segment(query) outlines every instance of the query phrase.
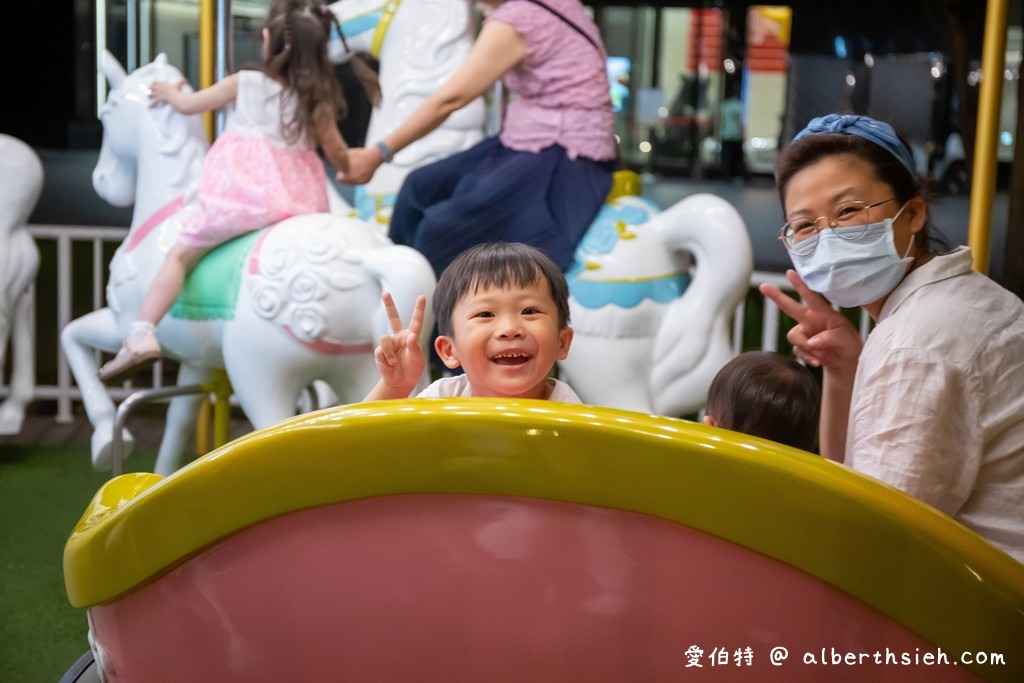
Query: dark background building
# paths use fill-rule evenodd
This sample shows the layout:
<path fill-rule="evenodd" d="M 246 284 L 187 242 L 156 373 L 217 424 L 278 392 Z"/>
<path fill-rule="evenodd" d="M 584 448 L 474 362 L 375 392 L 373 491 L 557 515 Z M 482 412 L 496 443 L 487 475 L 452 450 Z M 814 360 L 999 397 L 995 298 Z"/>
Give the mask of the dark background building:
<path fill-rule="evenodd" d="M 3 94 L 0 109 L 0 131 L 21 138 L 35 147 L 59 149 L 95 147 L 98 143 L 95 84 L 95 2 L 91 0 L 59 0 L 47 3 L 25 2 L 9 3 L 9 37 L 0 48 L 6 67 L 0 79 Z M 785 4 L 792 8 L 790 54 L 841 56 L 858 63 L 867 54 L 938 52 L 945 55 L 954 73 L 965 75 L 981 55 L 985 2 L 972 0 L 836 0 L 831 2 L 796 0 Z M 612 3 L 599 0 L 589 2 L 610 43 L 643 42 L 650 37 L 637 27 L 640 22 L 659 21 L 666 11 L 681 8 L 722 9 L 727 17 L 725 54 L 743 60 L 746 11 L 756 3 L 721 0 L 714 2 L 692 2 Z M 108 41 L 115 54 L 124 42 L 124 26 L 116 21 L 117 9 L 126 3 L 109 2 Z M 364 115 L 355 90 L 351 98 L 356 101 L 353 118 L 359 121 Z M 1014 2 L 1014 13 L 1019 14 L 1020 2 Z M 663 48 L 658 45 L 645 45 L 646 50 Z"/>

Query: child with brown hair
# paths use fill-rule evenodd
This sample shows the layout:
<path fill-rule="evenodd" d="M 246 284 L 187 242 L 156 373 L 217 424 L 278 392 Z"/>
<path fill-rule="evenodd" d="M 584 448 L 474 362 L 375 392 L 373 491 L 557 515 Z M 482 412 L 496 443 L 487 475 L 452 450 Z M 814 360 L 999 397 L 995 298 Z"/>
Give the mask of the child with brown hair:
<path fill-rule="evenodd" d="M 820 390 L 816 380 L 809 370 L 795 360 L 776 352 L 751 351 L 741 354 L 722 367 L 713 380 L 709 390 L 704 420 L 706 424 L 749 434 L 812 452 L 816 449 L 820 399 Z"/>

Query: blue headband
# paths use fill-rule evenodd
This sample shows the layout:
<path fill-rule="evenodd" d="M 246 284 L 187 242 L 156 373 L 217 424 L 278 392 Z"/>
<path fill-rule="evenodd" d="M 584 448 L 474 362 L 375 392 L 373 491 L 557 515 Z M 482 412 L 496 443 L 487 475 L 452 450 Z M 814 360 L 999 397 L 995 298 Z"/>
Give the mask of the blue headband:
<path fill-rule="evenodd" d="M 807 135 L 828 134 L 846 134 L 855 135 L 876 144 L 897 158 L 913 177 L 917 178 L 916 166 L 912 153 L 900 139 L 893 128 L 888 124 L 866 116 L 830 114 L 812 119 L 805 128 L 793 138 L 793 143 Z"/>

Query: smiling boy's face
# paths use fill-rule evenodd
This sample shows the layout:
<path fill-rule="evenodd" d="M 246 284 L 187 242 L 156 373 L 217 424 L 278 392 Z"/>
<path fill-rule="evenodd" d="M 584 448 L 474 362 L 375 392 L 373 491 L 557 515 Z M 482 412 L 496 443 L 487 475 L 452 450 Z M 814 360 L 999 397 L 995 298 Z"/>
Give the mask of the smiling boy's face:
<path fill-rule="evenodd" d="M 547 377 L 555 362 L 566 358 L 573 335 L 572 328 L 560 328 L 557 308 L 546 279 L 539 277 L 529 286 L 487 287 L 468 292 L 454 307 L 452 317 L 452 336 L 440 336 L 435 343 L 435 348 L 446 366 L 453 369 L 461 366 L 469 381 L 473 396 L 546 399 L 550 393 Z"/>

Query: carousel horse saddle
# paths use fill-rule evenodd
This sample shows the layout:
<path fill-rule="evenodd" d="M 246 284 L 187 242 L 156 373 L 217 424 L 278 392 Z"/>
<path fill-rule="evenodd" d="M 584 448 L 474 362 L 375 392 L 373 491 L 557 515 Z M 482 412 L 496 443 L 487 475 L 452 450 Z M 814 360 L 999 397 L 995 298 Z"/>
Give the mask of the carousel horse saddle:
<path fill-rule="evenodd" d="M 169 313 L 176 318 L 190 320 L 210 320 L 219 319 L 228 320 L 233 318 L 245 261 L 265 228 L 238 237 L 218 247 L 205 256 L 187 277 L 180 295 Z"/>

